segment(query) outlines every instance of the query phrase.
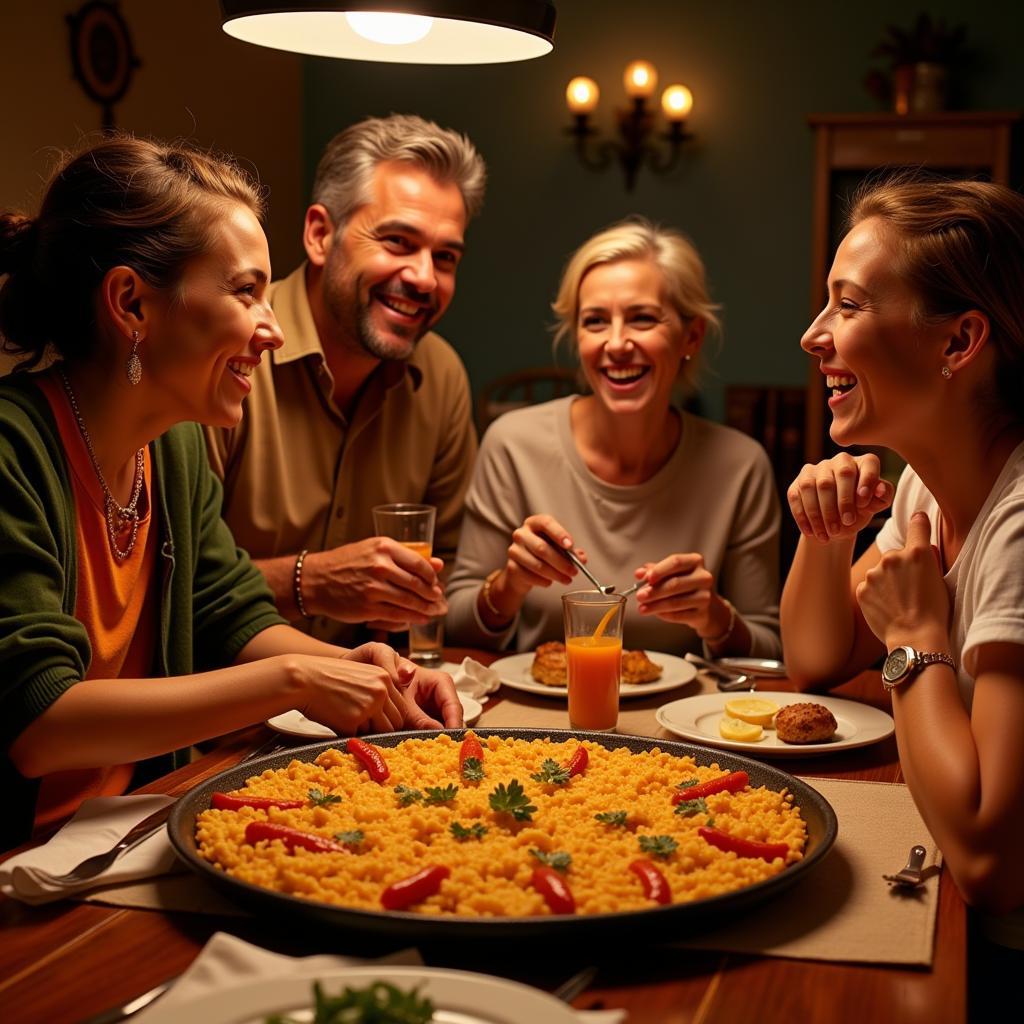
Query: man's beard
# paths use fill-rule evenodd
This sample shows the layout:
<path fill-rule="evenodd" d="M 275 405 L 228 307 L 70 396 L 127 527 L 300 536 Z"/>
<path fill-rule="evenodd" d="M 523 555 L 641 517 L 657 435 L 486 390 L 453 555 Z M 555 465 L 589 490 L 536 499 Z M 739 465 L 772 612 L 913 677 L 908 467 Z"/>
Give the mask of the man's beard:
<path fill-rule="evenodd" d="M 332 318 L 343 334 L 354 340 L 363 351 L 374 358 L 385 361 L 402 361 L 411 357 L 419 340 L 428 332 L 436 316 L 431 299 L 402 282 L 399 289 L 389 290 L 413 301 L 432 303 L 426 315 L 417 326 L 390 325 L 391 338 L 378 331 L 373 325 L 373 290 L 369 292 L 365 303 L 359 297 L 363 290 L 360 278 L 351 283 L 351 291 L 329 273 L 325 275 L 324 288 L 325 304 Z"/>

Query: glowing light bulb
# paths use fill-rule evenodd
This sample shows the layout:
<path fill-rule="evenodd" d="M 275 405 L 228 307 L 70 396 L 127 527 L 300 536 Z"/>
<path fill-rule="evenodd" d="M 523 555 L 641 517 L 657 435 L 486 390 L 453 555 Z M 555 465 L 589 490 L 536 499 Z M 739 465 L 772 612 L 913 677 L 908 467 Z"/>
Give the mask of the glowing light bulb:
<path fill-rule="evenodd" d="M 350 27 L 360 36 L 370 41 L 388 45 L 406 45 L 418 42 L 427 36 L 433 25 L 432 17 L 400 13 L 380 12 L 346 12 L 345 17 Z"/>
<path fill-rule="evenodd" d="M 642 60 L 637 60 L 630 63 L 626 68 L 624 75 L 624 85 L 627 95 L 634 99 L 651 97 L 656 87 L 658 78 L 656 68 L 649 62 Z"/>
<path fill-rule="evenodd" d="M 569 83 L 566 90 L 566 96 L 568 108 L 573 114 L 580 115 L 590 114 L 596 108 L 599 97 L 599 89 L 595 81 L 585 76 L 579 76 L 572 79 Z"/>
<path fill-rule="evenodd" d="M 686 119 L 693 107 L 693 99 L 691 91 L 685 86 L 677 84 L 667 87 L 662 95 L 661 103 L 664 114 L 669 121 L 682 121 Z"/>

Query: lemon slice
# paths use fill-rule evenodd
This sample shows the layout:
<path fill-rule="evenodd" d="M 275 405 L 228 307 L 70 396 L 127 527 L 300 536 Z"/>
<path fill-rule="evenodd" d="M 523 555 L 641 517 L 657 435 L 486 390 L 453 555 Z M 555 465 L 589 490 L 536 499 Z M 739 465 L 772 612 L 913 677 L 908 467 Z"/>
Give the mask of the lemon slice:
<path fill-rule="evenodd" d="M 723 738 L 734 742 L 753 743 L 762 739 L 763 731 L 760 725 L 747 722 L 727 715 L 722 718 L 719 724 L 719 731 Z"/>
<path fill-rule="evenodd" d="M 743 697 L 726 700 L 725 709 L 726 715 L 745 722 L 761 726 L 766 726 L 771 724 L 773 717 L 779 710 L 779 706 L 771 701 L 758 698 Z"/>

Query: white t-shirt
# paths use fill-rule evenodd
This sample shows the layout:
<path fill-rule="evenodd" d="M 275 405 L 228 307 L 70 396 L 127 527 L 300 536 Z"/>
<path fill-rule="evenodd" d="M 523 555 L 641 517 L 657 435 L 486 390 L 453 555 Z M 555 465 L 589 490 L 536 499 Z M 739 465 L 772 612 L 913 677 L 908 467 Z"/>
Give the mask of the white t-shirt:
<path fill-rule="evenodd" d="M 1024 645 L 1024 442 L 1011 453 L 971 528 L 958 557 L 944 577 L 953 607 L 950 637 L 961 694 L 969 711 L 972 705 L 977 649 L 986 643 L 1007 642 Z M 932 543 L 938 545 L 939 511 L 937 502 L 911 467 L 907 466 L 898 484 L 891 516 L 875 540 L 880 552 L 903 548 L 910 517 L 919 510 L 929 514 Z"/>

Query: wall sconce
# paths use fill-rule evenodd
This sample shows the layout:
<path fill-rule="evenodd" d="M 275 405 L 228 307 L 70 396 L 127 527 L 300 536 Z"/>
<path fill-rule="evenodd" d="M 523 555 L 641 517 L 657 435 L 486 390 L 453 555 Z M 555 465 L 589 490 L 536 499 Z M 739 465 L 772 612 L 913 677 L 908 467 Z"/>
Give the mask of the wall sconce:
<path fill-rule="evenodd" d="M 656 148 L 649 140 L 654 128 L 654 113 L 648 102 L 654 94 L 658 79 L 657 70 L 647 61 L 635 60 L 626 67 L 624 75 L 625 92 L 632 102 L 630 107 L 617 111 L 620 141 L 607 140 L 597 145 L 596 154 L 591 151 L 590 139 L 599 133 L 590 123 L 590 116 L 596 108 L 600 93 L 597 82 L 582 76 L 572 79 L 566 88 L 567 107 L 574 116 L 574 124 L 567 130 L 575 137 L 578 155 L 585 166 L 595 170 L 605 170 L 616 157 L 625 171 L 627 190 L 632 191 L 640 167 L 646 162 L 655 173 L 662 174 L 669 172 L 677 165 L 683 142 L 693 137 L 686 129 L 686 120 L 693 106 L 693 96 L 687 87 L 677 84 L 667 87 L 661 95 L 661 107 L 668 124 L 668 131 L 660 134 L 667 144 L 667 149 Z"/>

